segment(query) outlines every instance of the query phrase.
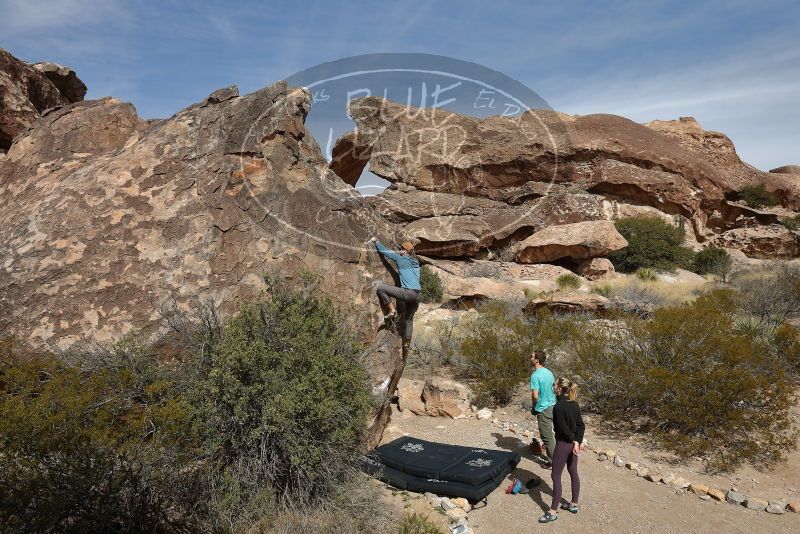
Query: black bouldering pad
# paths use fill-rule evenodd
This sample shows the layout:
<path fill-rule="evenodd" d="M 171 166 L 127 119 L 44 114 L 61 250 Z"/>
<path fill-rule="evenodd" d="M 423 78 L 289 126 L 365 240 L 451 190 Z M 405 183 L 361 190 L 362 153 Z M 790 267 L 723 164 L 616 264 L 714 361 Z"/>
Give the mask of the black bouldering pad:
<path fill-rule="evenodd" d="M 495 489 L 520 461 L 520 454 L 512 452 L 488 449 L 457 446 L 426 441 L 411 437 L 403 437 L 376 448 L 367 456 L 362 464 L 363 470 L 378 477 L 378 478 L 399 488 L 417 492 L 428 491 L 443 495 L 461 496 L 473 501 L 479 500 Z"/>

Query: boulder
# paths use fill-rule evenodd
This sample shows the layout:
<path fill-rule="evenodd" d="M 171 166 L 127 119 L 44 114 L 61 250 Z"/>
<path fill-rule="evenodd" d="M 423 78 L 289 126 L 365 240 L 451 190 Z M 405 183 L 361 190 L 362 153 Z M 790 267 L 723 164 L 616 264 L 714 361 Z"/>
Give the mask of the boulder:
<path fill-rule="evenodd" d="M 501 280 L 485 277 L 460 277 L 449 273 L 432 265 L 428 267 L 441 278 L 443 291 L 449 300 L 448 307 L 472 309 L 478 304 L 487 300 L 502 300 L 506 301 L 525 298 L 524 289 L 525 285 L 512 280 Z"/>
<path fill-rule="evenodd" d="M 715 236 L 713 240 L 714 246 L 737 249 L 749 257 L 766 259 L 771 258 L 790 258 L 797 257 L 800 253 L 800 235 L 779 224 L 764 226 L 755 226 L 732 229 Z"/>
<path fill-rule="evenodd" d="M 83 100 L 87 91 L 87 87 L 78 77 L 74 70 L 69 67 L 50 62 L 40 62 L 32 65 L 33 68 L 45 75 L 69 102 L 72 103 Z"/>
<path fill-rule="evenodd" d="M 716 488 L 708 488 L 707 494 L 713 499 L 720 502 L 724 502 L 726 499 L 726 493 Z"/>
<path fill-rule="evenodd" d="M 611 307 L 611 302 L 603 296 L 591 293 L 575 292 L 569 293 L 559 293 L 547 295 L 543 297 L 534 299 L 528 302 L 523 310 L 527 313 L 534 314 L 541 309 L 547 309 L 553 312 L 560 313 L 579 313 L 584 312 L 601 313 L 606 311 Z"/>
<path fill-rule="evenodd" d="M 710 488 L 707 486 L 702 484 L 698 484 L 692 483 L 689 487 L 690 491 L 698 495 L 707 495 Z"/>
<path fill-rule="evenodd" d="M 605 256 L 612 252 L 626 247 L 628 243 L 616 229 L 613 223 L 609 221 L 587 221 L 576 223 L 549 227 L 537 232 L 519 244 L 516 253 L 516 261 L 520 263 L 537 263 L 550 262 L 566 258 L 574 260 L 585 260 Z"/>
<path fill-rule="evenodd" d="M 5 151 L 11 146 L 12 141 L 15 137 L 33 124 L 45 110 L 71 103 L 43 73 L 13 56 L 4 49 L 0 49 L 0 150 Z"/>
<path fill-rule="evenodd" d="M 36 347 L 62 349 L 81 341 L 111 342 L 134 330 L 151 340 L 161 340 L 164 308 L 190 310 L 201 301 L 214 301 L 223 317 L 234 312 L 240 302 L 257 298 L 265 289 L 263 273 L 295 279 L 303 269 L 317 274 L 321 288 L 337 303 L 359 311 L 356 334 L 366 343 L 375 343 L 376 350 L 367 364 L 382 397 L 370 440 L 373 446 L 390 417 L 389 402 L 404 366 L 398 336 L 387 330 L 378 331 L 379 314 L 373 288 L 375 280 L 392 280 L 375 252 L 365 246 L 371 234 L 392 242 L 399 232 L 330 171 L 317 143 L 303 125 L 311 104 L 309 92 L 279 83 L 244 96 L 190 106 L 167 120 L 147 122 L 139 119 L 132 106 L 113 99 L 76 102 L 49 113 L 15 138 L 0 171 L 0 330 Z"/>
<path fill-rule="evenodd" d="M 422 399 L 422 393 L 425 381 L 400 378 L 397 388 L 398 405 L 398 409 L 402 412 L 407 410 L 416 415 L 422 415 L 426 413 L 424 401 Z"/>
<path fill-rule="evenodd" d="M 594 258 L 580 263 L 577 268 L 577 272 L 583 277 L 591 281 L 603 280 L 613 278 L 615 274 L 615 268 L 609 259 L 605 258 Z"/>
<path fill-rule="evenodd" d="M 452 418 L 460 417 L 469 411 L 472 394 L 468 387 L 455 381 L 437 377 L 434 377 L 426 381 L 422 393 L 422 399 L 425 404 L 425 410 L 428 415 L 435 416 L 444 416 Z"/>

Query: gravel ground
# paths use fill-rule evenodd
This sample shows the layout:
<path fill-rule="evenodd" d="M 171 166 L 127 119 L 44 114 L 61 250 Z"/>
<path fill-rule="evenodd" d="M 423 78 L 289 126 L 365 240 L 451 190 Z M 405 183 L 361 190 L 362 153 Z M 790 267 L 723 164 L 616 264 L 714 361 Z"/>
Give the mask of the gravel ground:
<path fill-rule="evenodd" d="M 574 515 L 562 510 L 556 522 L 543 525 L 536 522 L 549 505 L 551 496 L 550 472 L 538 464 L 530 450 L 516 448 L 525 438 L 491 423 L 473 418 L 454 420 L 395 413 L 384 437 L 384 443 L 405 434 L 424 439 L 462 445 L 518 450 L 523 454 L 523 460 L 511 476 L 527 480 L 535 476 L 545 480 L 527 495 L 508 495 L 504 494 L 505 483 L 488 497 L 488 506 L 469 512 L 469 523 L 477 534 L 486 534 L 548 530 L 555 532 L 700 532 L 760 532 L 800 532 L 800 514 L 788 512 L 781 516 L 747 510 L 742 507 L 714 501 L 704 501 L 690 493 L 680 493 L 664 485 L 646 481 L 625 468 L 614 467 L 610 461 L 600 462 L 595 454 L 587 450 L 580 458 L 579 470 L 582 482 L 579 514 Z M 763 498 L 800 498 L 795 489 L 800 483 L 796 475 L 800 470 L 800 456 L 794 454 L 773 473 L 761 473 L 749 468 L 729 478 L 703 476 L 687 467 L 665 467 L 664 472 L 674 472 L 687 480 L 713 484 L 725 490 L 732 482 L 747 495 Z M 632 443 L 596 435 L 589 420 L 587 434 L 590 444 L 610 448 L 634 461 L 653 467 L 653 451 L 644 451 Z M 517 422 L 521 428 L 533 429 L 535 425 L 532 417 L 521 410 L 512 408 L 494 413 L 502 421 Z M 569 478 L 565 471 L 564 478 L 565 498 L 569 498 Z"/>

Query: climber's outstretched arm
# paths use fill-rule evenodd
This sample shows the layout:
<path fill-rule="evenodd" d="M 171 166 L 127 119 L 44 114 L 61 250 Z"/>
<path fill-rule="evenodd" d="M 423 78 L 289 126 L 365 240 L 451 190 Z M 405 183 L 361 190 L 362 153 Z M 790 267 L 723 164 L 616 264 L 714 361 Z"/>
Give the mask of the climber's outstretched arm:
<path fill-rule="evenodd" d="M 377 251 L 381 254 L 390 259 L 394 261 L 398 261 L 402 257 L 398 253 L 391 250 L 387 248 L 381 243 L 374 238 L 373 238 Z"/>

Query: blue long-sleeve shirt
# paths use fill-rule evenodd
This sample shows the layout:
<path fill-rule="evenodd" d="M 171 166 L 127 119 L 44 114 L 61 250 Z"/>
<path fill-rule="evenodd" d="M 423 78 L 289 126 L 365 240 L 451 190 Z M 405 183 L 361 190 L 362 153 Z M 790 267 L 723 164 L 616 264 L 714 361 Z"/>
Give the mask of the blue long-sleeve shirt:
<path fill-rule="evenodd" d="M 392 260 L 397 264 L 401 287 L 414 290 L 421 290 L 420 281 L 420 265 L 418 259 L 409 254 L 404 256 L 387 248 L 377 240 L 376 243 L 376 248 L 379 253 Z"/>

